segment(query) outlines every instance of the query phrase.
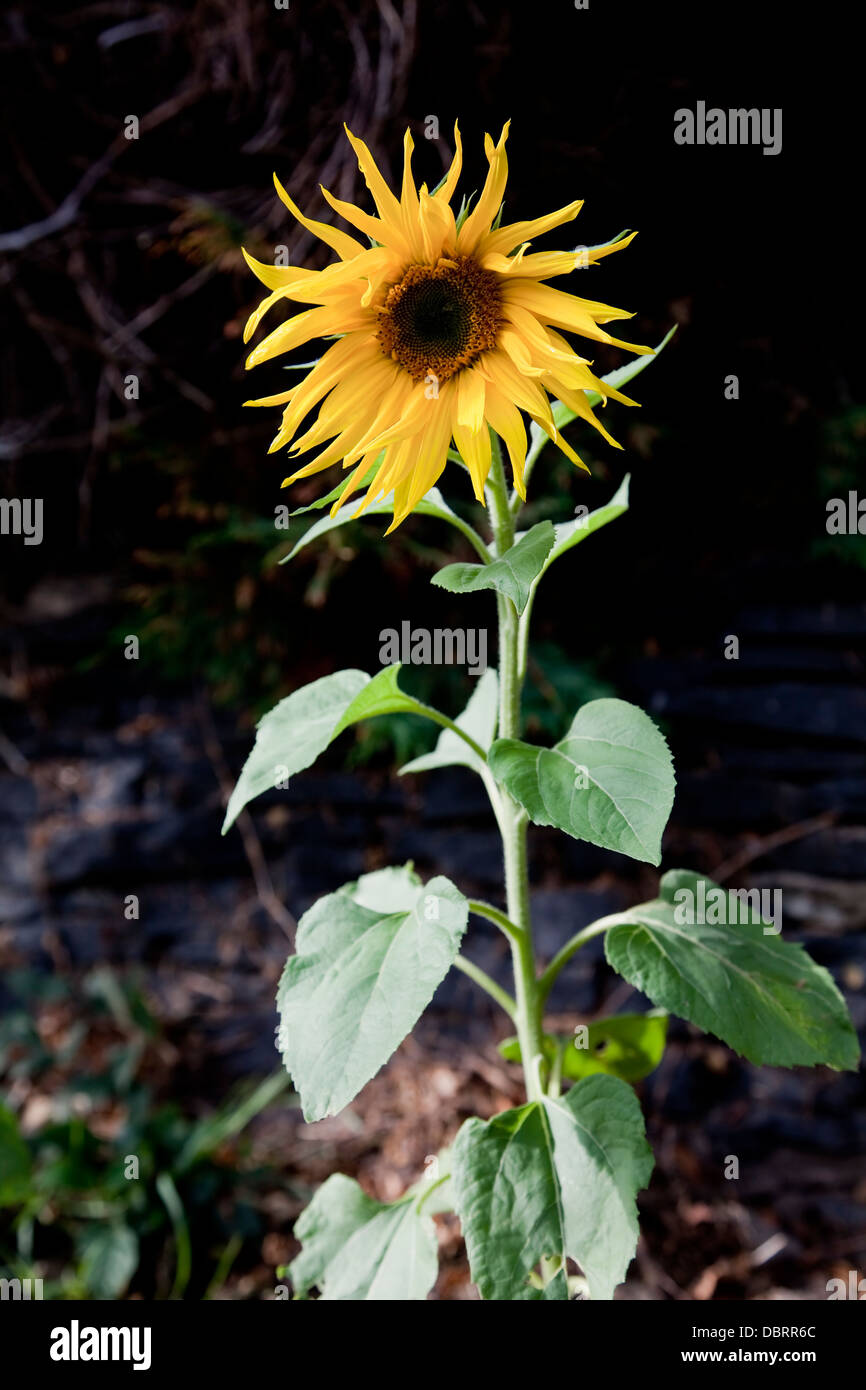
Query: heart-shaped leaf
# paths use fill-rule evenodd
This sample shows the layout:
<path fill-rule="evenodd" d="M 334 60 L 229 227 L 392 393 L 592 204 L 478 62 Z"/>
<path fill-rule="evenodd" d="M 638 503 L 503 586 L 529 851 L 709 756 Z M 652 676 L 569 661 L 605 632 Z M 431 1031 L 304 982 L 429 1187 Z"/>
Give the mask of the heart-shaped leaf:
<path fill-rule="evenodd" d="M 222 829 L 224 835 L 246 804 L 260 794 L 277 786 L 285 787 L 292 775 L 308 767 L 340 733 L 353 724 L 387 713 L 413 713 L 442 722 L 436 711 L 407 695 L 399 688 L 398 679 L 401 666 L 397 664 L 382 669 L 372 678 L 362 671 L 350 669 L 319 679 L 288 696 L 264 716 L 258 724 L 255 743 L 229 800 Z"/>
<path fill-rule="evenodd" d="M 493 589 L 507 596 L 514 604 L 518 613 L 522 613 L 528 600 L 533 582 L 541 572 L 546 558 L 554 542 L 554 529 L 551 521 L 543 521 L 532 527 L 519 541 L 498 557 L 487 564 L 458 563 L 447 565 L 432 578 L 433 583 L 451 592 L 462 593 Z"/>
<path fill-rule="evenodd" d="M 584 705 L 575 717 L 567 736 L 551 749 L 542 749 L 518 740 L 498 740 L 491 746 L 488 761 L 494 776 L 503 783 L 536 824 L 555 826 L 578 839 L 658 865 L 661 839 L 673 802 L 675 781 L 672 762 L 665 739 L 648 716 L 637 707 L 618 699 L 600 699 Z"/>
<path fill-rule="evenodd" d="M 370 679 L 363 671 L 348 669 L 322 678 L 303 687 L 279 702 L 258 724 L 255 743 L 229 800 L 222 829 L 224 835 L 247 803 L 257 796 L 311 765 L 335 737 L 335 730 L 343 714 Z"/>
<path fill-rule="evenodd" d="M 611 1076 L 596 1075 L 579 1082 L 560 1100 L 544 1099 L 498 1115 L 488 1122 L 470 1118 L 459 1131 L 453 1150 L 452 1185 L 470 1260 L 472 1276 L 484 1299 L 518 1301 L 568 1297 L 564 1278 L 549 1295 L 529 1282 L 530 1273 L 543 1257 L 575 1260 L 581 1265 L 593 1299 L 611 1299 L 634 1254 L 638 1232 L 635 1195 L 648 1182 L 653 1165 L 638 1101 L 630 1086 Z"/>
<path fill-rule="evenodd" d="M 320 1299 L 327 1301 L 423 1301 L 435 1281 L 438 1267 L 438 1247 L 432 1214 L 415 1194 L 393 1204 L 382 1204 L 367 1196 L 355 1181 L 341 1174 L 334 1174 L 322 1185 L 295 1225 L 294 1234 L 304 1244 L 301 1253 L 294 1259 L 289 1270 L 296 1296 L 304 1297 L 314 1285 L 320 1289 Z"/>
<path fill-rule="evenodd" d="M 610 966 L 659 1006 L 714 1034 L 754 1063 L 785 1066 L 825 1064 L 836 1069 L 856 1069 L 859 1061 L 859 1043 L 842 997 L 827 970 L 817 965 L 799 944 L 783 941 L 775 923 L 766 922 L 745 891 L 726 891 L 707 878 L 685 871 L 672 871 L 662 878 L 659 898 L 630 909 L 605 934 L 605 949 Z"/>
<path fill-rule="evenodd" d="M 409 866 L 369 874 L 318 901 L 299 921 L 295 954 L 288 959 L 278 990 L 278 1045 L 301 1098 L 305 1118 L 310 1122 L 341 1111 L 388 1059 L 415 1024 L 457 956 L 468 918 L 468 902 L 448 880 L 438 876 L 424 885 Z"/>

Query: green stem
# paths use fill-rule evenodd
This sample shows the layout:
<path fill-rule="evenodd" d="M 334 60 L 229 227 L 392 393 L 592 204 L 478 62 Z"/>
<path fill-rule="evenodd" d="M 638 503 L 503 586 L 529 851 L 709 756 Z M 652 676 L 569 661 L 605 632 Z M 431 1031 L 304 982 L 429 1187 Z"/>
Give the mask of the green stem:
<path fill-rule="evenodd" d="M 488 920 L 498 926 L 510 938 L 516 938 L 520 933 L 520 929 L 503 913 L 491 905 L 479 900 L 469 900 L 469 908 L 471 912 Z"/>
<path fill-rule="evenodd" d="M 454 960 L 455 966 L 489 995 L 508 1015 L 511 1019 L 515 1020 L 516 1005 L 515 1000 L 503 989 L 485 972 L 473 962 L 459 953 Z"/>
<path fill-rule="evenodd" d="M 416 1212 L 420 1213 L 424 1205 L 435 1190 L 441 1187 L 450 1180 L 452 1174 L 448 1173 L 427 1184 L 426 1188 L 423 1190 L 415 1205 Z"/>
<path fill-rule="evenodd" d="M 613 914 L 599 919 L 572 937 L 555 955 L 538 980 L 538 990 L 542 1007 L 546 1002 L 554 981 L 562 969 L 572 957 L 586 942 L 605 931 L 610 927 L 627 919 L 626 914 Z"/>
<path fill-rule="evenodd" d="M 502 835 L 508 920 L 517 930 L 511 939 L 515 986 L 515 1017 L 528 1100 L 538 1100 L 543 1093 L 543 1080 L 541 1006 L 538 990 L 530 911 L 527 848 L 527 815 L 504 787 L 500 787 L 500 807 L 499 826 Z M 518 738 L 520 730 L 520 704 L 522 683 L 519 672 L 519 623 L 516 608 L 509 598 L 498 593 L 499 661 L 499 686 L 500 700 L 498 737 Z M 502 555 L 514 542 L 515 520 L 510 508 L 500 448 L 496 437 L 491 431 L 492 461 L 487 485 L 490 521 L 497 554 Z"/>
<path fill-rule="evenodd" d="M 213 1296 L 223 1285 L 243 1245 L 243 1237 L 235 1232 L 228 1241 L 222 1252 L 211 1280 L 203 1296 L 203 1301 L 210 1300 Z"/>
<path fill-rule="evenodd" d="M 564 1060 L 565 1040 L 561 1039 L 557 1045 L 551 1072 L 548 1089 L 548 1093 L 551 1098 L 558 1098 L 561 1092 L 562 1069 Z"/>
<path fill-rule="evenodd" d="M 423 716 L 442 727 L 450 730 L 458 736 L 480 759 L 486 766 L 486 754 L 483 748 L 464 730 L 447 716 L 427 705 L 420 702 L 413 702 L 413 708 L 409 711 Z"/>
<path fill-rule="evenodd" d="M 493 557 L 484 542 L 471 525 L 456 514 L 448 517 L 449 524 L 466 538 L 484 563 L 490 563 Z"/>
<path fill-rule="evenodd" d="M 531 587 L 524 611 L 520 618 L 518 633 L 518 673 L 521 683 L 525 679 L 528 664 L 530 620 L 538 583 L 537 579 Z"/>

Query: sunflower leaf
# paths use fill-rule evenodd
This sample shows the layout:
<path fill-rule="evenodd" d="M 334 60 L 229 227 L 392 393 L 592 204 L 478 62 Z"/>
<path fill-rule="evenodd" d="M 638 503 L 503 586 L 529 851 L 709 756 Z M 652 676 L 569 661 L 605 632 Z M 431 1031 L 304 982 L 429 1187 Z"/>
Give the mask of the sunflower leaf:
<path fill-rule="evenodd" d="M 372 678 L 361 670 L 349 669 L 324 677 L 301 688 L 279 702 L 258 724 L 255 742 L 229 800 L 222 829 L 224 835 L 245 806 L 264 791 L 287 786 L 290 777 L 310 766 L 338 735 L 353 724 L 387 713 L 412 713 L 441 721 L 437 711 L 405 694 L 398 686 L 399 664 L 383 668 Z"/>
<path fill-rule="evenodd" d="M 540 571 L 532 583 L 530 593 L 530 602 L 533 598 L 542 578 L 553 562 L 587 537 L 621 515 L 628 510 L 630 475 L 627 474 L 614 495 L 608 503 L 571 521 L 554 524 L 555 536 L 554 543 Z M 522 617 L 523 624 L 527 624 L 531 617 L 531 601 Z"/>
<path fill-rule="evenodd" d="M 365 1194 L 357 1182 L 340 1173 L 332 1175 L 319 1189 L 295 1225 L 295 1234 L 304 1247 L 288 1268 L 297 1297 L 303 1298 L 314 1285 L 319 1288 L 322 1301 L 409 1301 L 425 1299 L 435 1281 L 438 1268 L 438 1245 L 431 1211 L 420 1211 L 413 1195 L 392 1204 L 379 1203 Z"/>
<path fill-rule="evenodd" d="M 620 699 L 598 699 L 580 708 L 565 738 L 548 750 L 514 739 L 497 740 L 490 749 L 488 761 L 494 776 L 503 783 L 537 825 L 553 825 L 578 839 L 658 865 L 661 839 L 673 802 L 675 782 L 671 757 L 664 737 L 644 711 Z"/>
<path fill-rule="evenodd" d="M 593 1299 L 610 1300 L 634 1255 L 638 1233 L 635 1194 L 648 1183 L 653 1163 L 638 1102 L 632 1087 L 612 1076 L 593 1075 L 576 1084 L 561 1100 L 546 1098 L 500 1114 L 488 1122 L 470 1118 L 459 1131 L 452 1153 L 452 1180 L 456 1204 L 468 1250 L 472 1277 L 485 1300 L 567 1299 L 565 1279 L 550 1293 L 528 1282 L 535 1265 L 544 1257 L 573 1258 L 581 1264 Z"/>
<path fill-rule="evenodd" d="M 659 1065 L 665 1049 L 668 1015 L 664 1010 L 653 1010 L 642 1014 L 624 1014 L 594 1021 L 571 1036 L 545 1034 L 543 1038 L 544 1052 L 548 1061 L 553 1063 L 559 1053 L 562 1076 L 573 1081 L 595 1073 L 609 1074 L 631 1083 L 643 1079 Z M 499 1052 L 508 1061 L 521 1062 L 521 1051 L 518 1037 L 511 1037 L 499 1044 Z"/>
<path fill-rule="evenodd" d="M 297 690 L 282 700 L 262 718 L 257 727 L 255 742 L 229 800 L 222 829 L 224 835 L 245 806 L 258 795 L 279 785 L 285 785 L 289 777 L 311 765 L 336 736 L 335 731 L 341 717 L 361 690 L 368 684 L 370 677 L 360 670 L 348 669 L 322 678 Z"/>
<path fill-rule="evenodd" d="M 554 527 L 550 521 L 543 521 L 534 526 L 515 544 L 501 556 L 486 564 L 456 563 L 448 565 L 434 575 L 431 582 L 451 592 L 462 593 L 493 589 L 507 596 L 514 604 L 518 612 L 522 613 L 528 601 L 533 583 L 541 572 L 555 539 Z"/>
<path fill-rule="evenodd" d="M 495 669 L 489 668 L 480 678 L 477 686 L 465 709 L 455 722 L 486 751 L 495 736 L 498 711 L 498 678 Z M 455 765 L 464 765 L 478 772 L 482 771 L 485 765 L 477 754 L 452 730 L 446 728 L 442 732 L 433 750 L 412 760 L 399 769 L 400 775 L 422 772 Z"/>
<path fill-rule="evenodd" d="M 346 485 L 345 478 L 325 495 L 304 506 L 292 510 L 288 515 L 295 516 L 304 514 L 314 510 L 321 510 L 335 502 L 341 495 Z M 361 480 L 359 486 L 369 486 L 372 482 L 384 460 L 384 450 L 378 458 L 370 467 Z"/>
<path fill-rule="evenodd" d="M 309 1123 L 342 1110 L 389 1058 L 415 1024 L 455 959 L 467 924 L 468 903 L 450 881 L 440 875 L 423 884 L 410 866 L 368 874 L 319 900 L 299 921 L 295 954 L 287 960 L 276 998 L 279 1015 L 278 1045 L 301 1098 L 304 1116 Z"/>
<path fill-rule="evenodd" d="M 829 973 L 815 963 L 799 944 L 781 940 L 774 925 L 767 928 L 747 897 L 721 889 L 709 879 L 687 871 L 672 871 L 662 877 L 659 898 L 630 909 L 605 934 L 605 949 L 609 965 L 659 1006 L 714 1034 L 755 1064 L 786 1066 L 824 1064 L 834 1068 L 857 1070 L 859 1045 L 843 999 Z"/>
<path fill-rule="evenodd" d="M 362 519 L 355 516 L 364 499 L 356 498 L 342 506 L 335 515 L 322 518 L 314 523 L 296 543 L 290 553 L 279 562 L 285 563 L 292 559 L 312 541 L 354 519 Z M 453 524 L 457 517 L 445 501 L 438 489 L 434 487 L 426 495 L 412 510 L 417 513 L 438 518 Z M 393 491 L 366 507 L 365 515 L 390 515 L 393 510 Z M 336 500 L 333 494 L 323 501 Z"/>
<path fill-rule="evenodd" d="M 630 475 L 627 474 L 614 495 L 609 502 L 598 508 L 569 522 L 555 524 L 555 534 L 554 543 L 546 559 L 536 582 L 537 583 L 553 562 L 590 535 L 626 512 L 629 506 L 629 493 Z"/>
<path fill-rule="evenodd" d="M 457 215 L 455 224 L 457 232 L 459 232 L 470 213 L 472 201 L 476 196 L 478 190 L 474 190 L 468 196 L 464 194 L 461 200 L 461 205 Z"/>
<path fill-rule="evenodd" d="M 659 355 L 667 345 L 676 332 L 677 325 L 673 325 L 655 349 L 653 354 L 640 356 L 604 375 L 601 380 L 613 387 L 619 389 L 647 368 Z M 555 400 L 552 406 L 552 414 L 557 428 L 561 428 L 576 418 L 576 414 L 561 401 Z M 585 391 L 590 406 L 595 407 L 603 399 L 597 391 Z M 532 425 L 532 431 L 537 430 L 538 426 Z"/>

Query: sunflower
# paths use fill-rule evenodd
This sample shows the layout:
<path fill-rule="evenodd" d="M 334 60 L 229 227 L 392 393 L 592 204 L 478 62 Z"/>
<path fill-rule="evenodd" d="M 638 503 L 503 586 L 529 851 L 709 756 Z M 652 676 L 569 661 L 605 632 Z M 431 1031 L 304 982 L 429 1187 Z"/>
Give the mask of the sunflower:
<path fill-rule="evenodd" d="M 246 365 L 252 367 L 321 337 L 335 339 L 305 377 L 286 391 L 246 404 L 286 407 L 270 453 L 289 444 L 292 456 L 317 451 L 283 486 L 339 463 L 353 469 L 331 510 L 336 511 L 361 484 L 373 479 L 356 515 L 374 500 L 393 494 L 393 530 L 441 477 L 453 445 L 468 469 L 477 500 L 483 501 L 495 432 L 506 445 L 517 492 L 525 499 L 524 466 L 527 449 L 524 411 L 577 466 L 586 467 L 556 427 L 549 398 L 557 398 L 619 448 L 592 410 L 585 392 L 637 404 L 593 375 L 591 361 L 575 353 L 562 331 L 643 354 L 653 350 L 614 339 L 601 325 L 633 316 L 627 312 L 564 292 L 543 283 L 626 247 L 635 233 L 603 246 L 562 252 L 528 252 L 533 239 L 575 218 L 583 203 L 577 200 L 546 216 L 499 226 L 507 175 L 506 124 L 496 145 L 486 135 L 487 177 L 479 200 L 456 215 L 451 205 L 462 166 L 461 137 L 455 125 L 455 155 L 449 171 L 434 192 L 416 186 L 412 168 L 413 140 L 406 131 L 401 198 L 390 190 L 365 143 L 346 130 L 377 211 L 376 217 L 321 189 L 332 210 L 370 241 L 368 246 L 339 228 L 304 217 L 275 176 L 277 193 L 300 224 L 327 244 L 340 259 L 320 272 L 260 263 L 244 252 L 248 265 L 270 292 L 249 318 L 243 339 L 248 342 L 268 310 L 285 299 L 306 307 L 275 329 L 250 353 Z M 318 405 L 316 420 L 300 435 L 299 428 Z"/>

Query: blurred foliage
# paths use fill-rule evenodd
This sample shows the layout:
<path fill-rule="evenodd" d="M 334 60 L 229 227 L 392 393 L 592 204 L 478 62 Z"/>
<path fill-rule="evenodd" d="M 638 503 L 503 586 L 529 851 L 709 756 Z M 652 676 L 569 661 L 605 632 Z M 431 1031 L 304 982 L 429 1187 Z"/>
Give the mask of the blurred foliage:
<path fill-rule="evenodd" d="M 590 700 L 617 695 L 616 689 L 598 675 L 598 662 L 588 661 L 578 664 L 561 646 L 551 641 L 531 644 L 528 665 L 528 680 L 525 689 L 523 709 L 525 729 L 535 740 L 555 742 L 564 736 L 578 708 Z"/>
<path fill-rule="evenodd" d="M 5 981 L 19 1002 L 0 1021 L 0 1071 L 10 1099 L 0 1110 L 0 1271 L 5 1278 L 43 1278 L 46 1299 L 112 1299 L 130 1293 L 146 1298 L 207 1298 L 223 1283 L 246 1243 L 260 1239 L 264 1229 L 258 1203 L 272 1176 L 266 1169 L 246 1166 L 244 1146 L 233 1142 L 252 1118 L 278 1097 L 288 1082 L 282 1070 L 257 1085 L 246 1084 L 206 1118 L 194 1120 L 156 1097 L 150 1078 L 161 1043 L 158 1026 L 137 989 L 103 967 L 88 975 L 81 995 L 69 981 L 20 971 Z"/>
<path fill-rule="evenodd" d="M 861 500 L 866 497 L 863 487 L 863 461 L 866 454 L 866 406 L 853 406 L 826 421 L 822 433 L 822 457 L 818 470 L 819 493 L 824 506 L 832 498 L 848 499 L 849 492 L 859 493 Z M 866 570 L 866 535 L 858 532 L 845 535 L 826 535 L 813 543 L 813 555 L 830 558 Z M 866 528 L 866 515 L 860 521 Z"/>

